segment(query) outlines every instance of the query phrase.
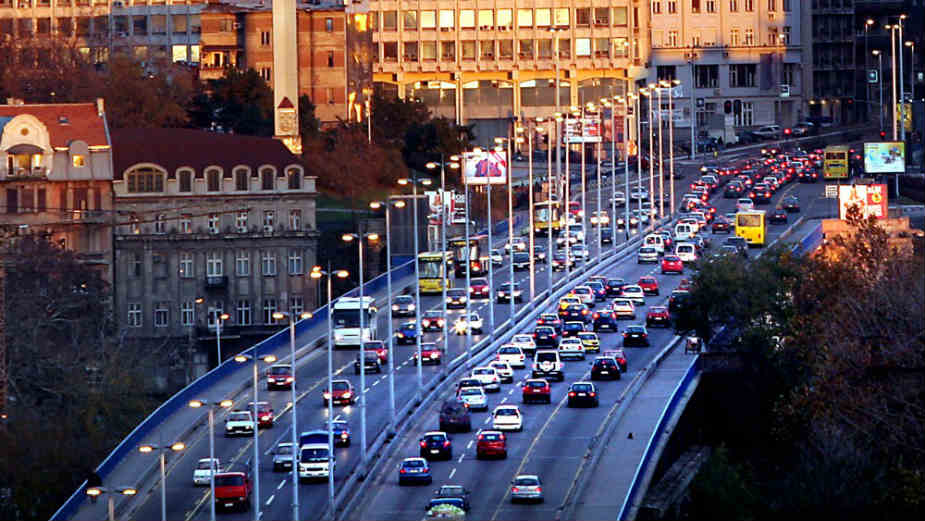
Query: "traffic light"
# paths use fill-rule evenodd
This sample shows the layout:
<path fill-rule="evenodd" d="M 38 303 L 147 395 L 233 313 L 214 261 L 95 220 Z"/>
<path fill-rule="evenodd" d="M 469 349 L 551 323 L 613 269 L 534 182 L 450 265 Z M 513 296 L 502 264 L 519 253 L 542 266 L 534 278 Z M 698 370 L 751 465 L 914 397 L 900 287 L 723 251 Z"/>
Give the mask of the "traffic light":
<path fill-rule="evenodd" d="M 790 136 L 792 132 L 791 128 L 785 128 L 784 131 L 784 135 L 789 137 Z"/>
<path fill-rule="evenodd" d="M 885 140 L 886 136 L 886 132 L 884 131 L 880 131 L 879 135 L 880 135 L 881 140 Z"/>
<path fill-rule="evenodd" d="M 732 101 L 728 100 L 727 99 L 724 103 L 724 113 L 727 114 L 731 114 L 732 112 Z"/>

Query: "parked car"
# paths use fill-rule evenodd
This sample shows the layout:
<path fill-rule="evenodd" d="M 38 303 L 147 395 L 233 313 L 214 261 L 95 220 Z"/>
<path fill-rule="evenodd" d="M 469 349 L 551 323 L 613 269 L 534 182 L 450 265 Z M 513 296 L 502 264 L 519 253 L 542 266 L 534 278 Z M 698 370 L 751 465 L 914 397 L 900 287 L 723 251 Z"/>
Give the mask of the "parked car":
<path fill-rule="evenodd" d="M 778 125 L 765 125 L 753 131 L 753 134 L 763 139 L 778 139 L 781 134 L 781 127 Z"/>

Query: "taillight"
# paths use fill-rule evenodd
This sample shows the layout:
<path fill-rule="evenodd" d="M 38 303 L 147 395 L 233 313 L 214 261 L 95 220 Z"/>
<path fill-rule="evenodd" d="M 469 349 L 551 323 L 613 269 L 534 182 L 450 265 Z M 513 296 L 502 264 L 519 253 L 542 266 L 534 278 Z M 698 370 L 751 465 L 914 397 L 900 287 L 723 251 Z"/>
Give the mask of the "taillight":
<path fill-rule="evenodd" d="M 590 395 L 591 397 L 595 397 L 596 395 L 596 393 L 595 392 L 591 392 Z"/>
<path fill-rule="evenodd" d="M 450 446 L 450 442 L 449 440 L 445 440 L 443 444 L 444 447 L 447 448 Z"/>
<path fill-rule="evenodd" d="M 421 448 L 426 447 L 426 443 L 425 441 L 421 441 L 420 444 Z"/>
<path fill-rule="evenodd" d="M 406 469 L 402 468 L 400 470 L 400 474 L 404 474 L 406 473 Z"/>
<path fill-rule="evenodd" d="M 568 396 L 573 397 L 577 396 L 575 395 L 577 394 L 573 391 L 572 391 L 568 393 Z"/>
<path fill-rule="evenodd" d="M 528 392 L 529 390 L 529 386 L 524 386 L 522 389 L 523 392 Z M 479 439 L 482 439 L 481 435 L 480 437 L 479 435 Z"/>
<path fill-rule="evenodd" d="M 512 492 L 516 493 L 519 492 L 519 488 L 517 487 L 513 487 L 512 490 Z"/>

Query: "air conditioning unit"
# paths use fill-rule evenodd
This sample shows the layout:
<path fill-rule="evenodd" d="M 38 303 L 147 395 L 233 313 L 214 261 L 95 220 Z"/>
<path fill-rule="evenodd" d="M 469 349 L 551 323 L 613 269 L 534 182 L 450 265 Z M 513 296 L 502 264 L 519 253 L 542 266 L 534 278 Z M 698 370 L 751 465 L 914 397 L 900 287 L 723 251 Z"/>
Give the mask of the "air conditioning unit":
<path fill-rule="evenodd" d="M 273 226 L 271 225 L 264 225 L 263 228 L 264 233 L 272 233 L 274 230 Z"/>

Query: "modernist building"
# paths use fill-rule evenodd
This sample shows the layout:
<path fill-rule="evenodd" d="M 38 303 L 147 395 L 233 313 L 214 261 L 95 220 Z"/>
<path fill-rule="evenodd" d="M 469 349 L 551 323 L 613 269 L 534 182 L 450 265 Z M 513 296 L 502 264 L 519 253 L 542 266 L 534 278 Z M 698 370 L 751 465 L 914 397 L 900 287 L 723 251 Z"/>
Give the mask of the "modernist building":
<path fill-rule="evenodd" d="M 111 144 L 102 100 L 92 103 L 41 105 L 26 105 L 10 100 L 14 104 L 0 105 L 0 189 L 3 193 L 0 202 L 0 233 L 5 235 L 33 233 L 43 235 L 63 247 L 75 251 L 80 259 L 98 269 L 105 280 L 112 282 L 112 225 L 114 221 L 112 187 L 113 174 Z"/>
<path fill-rule="evenodd" d="M 315 215 L 315 178 L 307 175 L 301 160 L 276 139 L 222 134 L 182 129 L 115 130 L 112 135 L 115 167 L 113 189 L 120 222 L 115 228 L 116 304 L 118 322 L 130 336 L 158 340 L 184 338 L 214 341 L 216 317 L 226 312 L 231 318 L 223 324 L 223 342 L 239 339 L 246 346 L 280 327 L 271 317 L 275 311 L 299 312 L 314 307 L 316 283 L 306 277 L 316 260 L 317 238 Z"/>

